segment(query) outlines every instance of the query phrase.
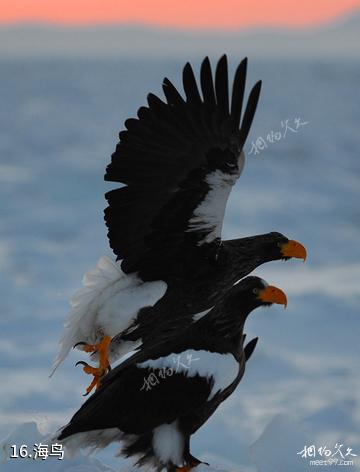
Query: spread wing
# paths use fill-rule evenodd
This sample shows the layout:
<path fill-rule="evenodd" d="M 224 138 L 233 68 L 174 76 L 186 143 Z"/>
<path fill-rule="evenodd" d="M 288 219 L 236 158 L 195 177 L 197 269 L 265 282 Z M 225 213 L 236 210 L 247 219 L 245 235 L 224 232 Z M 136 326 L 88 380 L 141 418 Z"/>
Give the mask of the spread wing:
<path fill-rule="evenodd" d="M 186 63 L 183 72 L 184 99 L 168 79 L 164 79 L 163 86 L 166 102 L 152 94 L 148 94 L 148 106 L 139 108 L 137 119 L 129 119 L 125 122 L 126 130 L 120 133 L 120 140 L 105 173 L 105 180 L 126 184 L 121 188 L 110 191 L 106 195 L 109 206 L 104 210 L 110 244 L 118 259 L 122 259 L 122 269 L 126 272 L 139 271 L 140 276 L 146 279 L 165 277 L 171 268 L 179 268 L 198 254 L 206 255 L 216 250 L 220 242 L 223 217 L 228 196 L 244 165 L 243 147 L 251 126 L 260 94 L 261 82 L 257 82 L 251 91 L 243 114 L 242 115 L 246 75 L 247 59 L 241 62 L 235 73 L 230 104 L 229 100 L 227 59 L 224 55 L 218 62 L 214 78 L 208 57 L 202 62 L 200 75 L 201 95 L 191 65 Z"/>

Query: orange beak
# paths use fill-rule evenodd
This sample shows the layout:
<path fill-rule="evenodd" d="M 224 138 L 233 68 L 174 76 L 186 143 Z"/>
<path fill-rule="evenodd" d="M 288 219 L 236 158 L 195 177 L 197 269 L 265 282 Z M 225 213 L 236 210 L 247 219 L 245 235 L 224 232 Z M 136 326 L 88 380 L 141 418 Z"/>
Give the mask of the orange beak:
<path fill-rule="evenodd" d="M 292 257 L 301 259 L 306 260 L 307 254 L 305 247 L 300 243 L 294 240 L 290 240 L 286 243 L 284 243 L 281 247 L 281 252 L 282 256 L 287 257 Z"/>
<path fill-rule="evenodd" d="M 287 298 L 284 292 L 278 288 L 270 285 L 265 288 L 259 292 L 258 298 L 263 301 L 269 303 L 273 303 L 285 305 L 284 306 L 285 309 L 287 306 Z"/>

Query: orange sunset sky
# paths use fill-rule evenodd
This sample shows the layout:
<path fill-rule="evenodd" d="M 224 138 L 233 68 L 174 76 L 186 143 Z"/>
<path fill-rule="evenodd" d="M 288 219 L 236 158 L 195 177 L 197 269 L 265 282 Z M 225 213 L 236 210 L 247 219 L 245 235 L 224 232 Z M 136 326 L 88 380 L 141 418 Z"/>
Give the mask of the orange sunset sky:
<path fill-rule="evenodd" d="M 0 0 L 0 23 L 9 23 L 29 21 L 44 22 L 52 22 L 69 24 L 104 23 L 142 23 L 170 27 L 207 28 L 233 29 L 243 27 L 263 25 L 305 26 L 328 21 L 338 16 L 360 7 L 360 0 L 179 0 L 134 0 L 130 1 L 120 0 Z"/>

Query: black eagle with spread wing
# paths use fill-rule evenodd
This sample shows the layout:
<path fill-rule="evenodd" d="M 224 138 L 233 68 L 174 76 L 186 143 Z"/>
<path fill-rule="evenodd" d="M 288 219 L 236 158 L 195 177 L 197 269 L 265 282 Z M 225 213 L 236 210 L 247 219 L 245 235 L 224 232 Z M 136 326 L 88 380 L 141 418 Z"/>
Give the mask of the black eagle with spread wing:
<path fill-rule="evenodd" d="M 261 87 L 260 81 L 253 86 L 246 102 L 244 96 L 248 60 L 243 60 L 236 69 L 232 89 L 229 94 L 229 85 L 227 57 L 222 56 L 213 75 L 208 57 L 201 64 L 199 88 L 190 64 L 186 64 L 183 71 L 184 99 L 168 79 L 163 80 L 164 102 L 151 93 L 148 97 L 148 106 L 138 109 L 138 118 L 125 121 L 126 130 L 120 133 L 120 140 L 105 173 L 105 179 L 124 185 L 105 194 L 109 205 L 104 212 L 110 245 L 117 257 L 117 263 L 101 257 L 95 270 L 88 273 L 84 279 L 85 288 L 75 295 L 62 339 L 60 352 L 55 362 L 55 369 L 74 345 L 89 352 L 96 351 L 100 360 L 99 368 L 85 366 L 86 372 L 96 376 L 87 391 L 99 384 L 100 379 L 111 363 L 139 344 L 152 343 L 154 338 L 170 335 L 192 323 L 213 307 L 235 283 L 265 262 L 293 257 L 305 258 L 306 252 L 302 245 L 276 232 L 224 241 L 220 239 L 226 203 L 232 187 L 241 173 L 245 160 L 243 148 L 255 114 Z"/>
<path fill-rule="evenodd" d="M 224 55 L 217 64 L 214 81 L 208 57 L 201 64 L 201 94 L 198 88 L 192 68 L 188 62 L 183 71 L 183 81 L 186 98 L 182 98 L 171 82 L 165 78 L 163 85 L 166 103 L 152 94 L 148 94 L 148 106 L 138 109 L 138 119 L 128 119 L 125 123 L 127 130 L 120 133 L 120 141 L 105 174 L 105 180 L 127 184 L 122 188 L 110 191 L 106 196 L 109 206 L 105 211 L 105 217 L 111 249 L 122 262 L 121 267 L 126 273 L 137 272 L 143 280 L 167 279 L 171 275 L 180 275 L 186 263 L 198 254 L 216 254 L 221 238 L 222 223 L 228 196 L 244 165 L 242 150 L 253 120 L 261 88 L 260 80 L 252 89 L 244 111 L 243 106 L 247 61 L 243 60 L 236 70 L 230 104 L 229 100 L 227 59 Z"/>

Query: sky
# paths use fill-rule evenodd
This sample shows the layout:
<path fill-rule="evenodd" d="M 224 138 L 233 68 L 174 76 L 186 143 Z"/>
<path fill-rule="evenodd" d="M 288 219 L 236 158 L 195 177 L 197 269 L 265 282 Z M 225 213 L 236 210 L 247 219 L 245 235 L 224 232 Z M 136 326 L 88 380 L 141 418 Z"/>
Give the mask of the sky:
<path fill-rule="evenodd" d="M 336 17 L 347 13 L 356 8 L 360 8 L 360 0 L 304 0 L 300 2 L 293 0 L 214 0 L 139 0 L 135 1 L 115 0 L 0 0 L 0 23 L 28 22 L 51 22 L 67 24 L 106 23 L 142 23 L 166 27 L 182 27 L 196 29 L 233 29 L 256 26 L 267 25 L 299 27 L 330 21 Z"/>

